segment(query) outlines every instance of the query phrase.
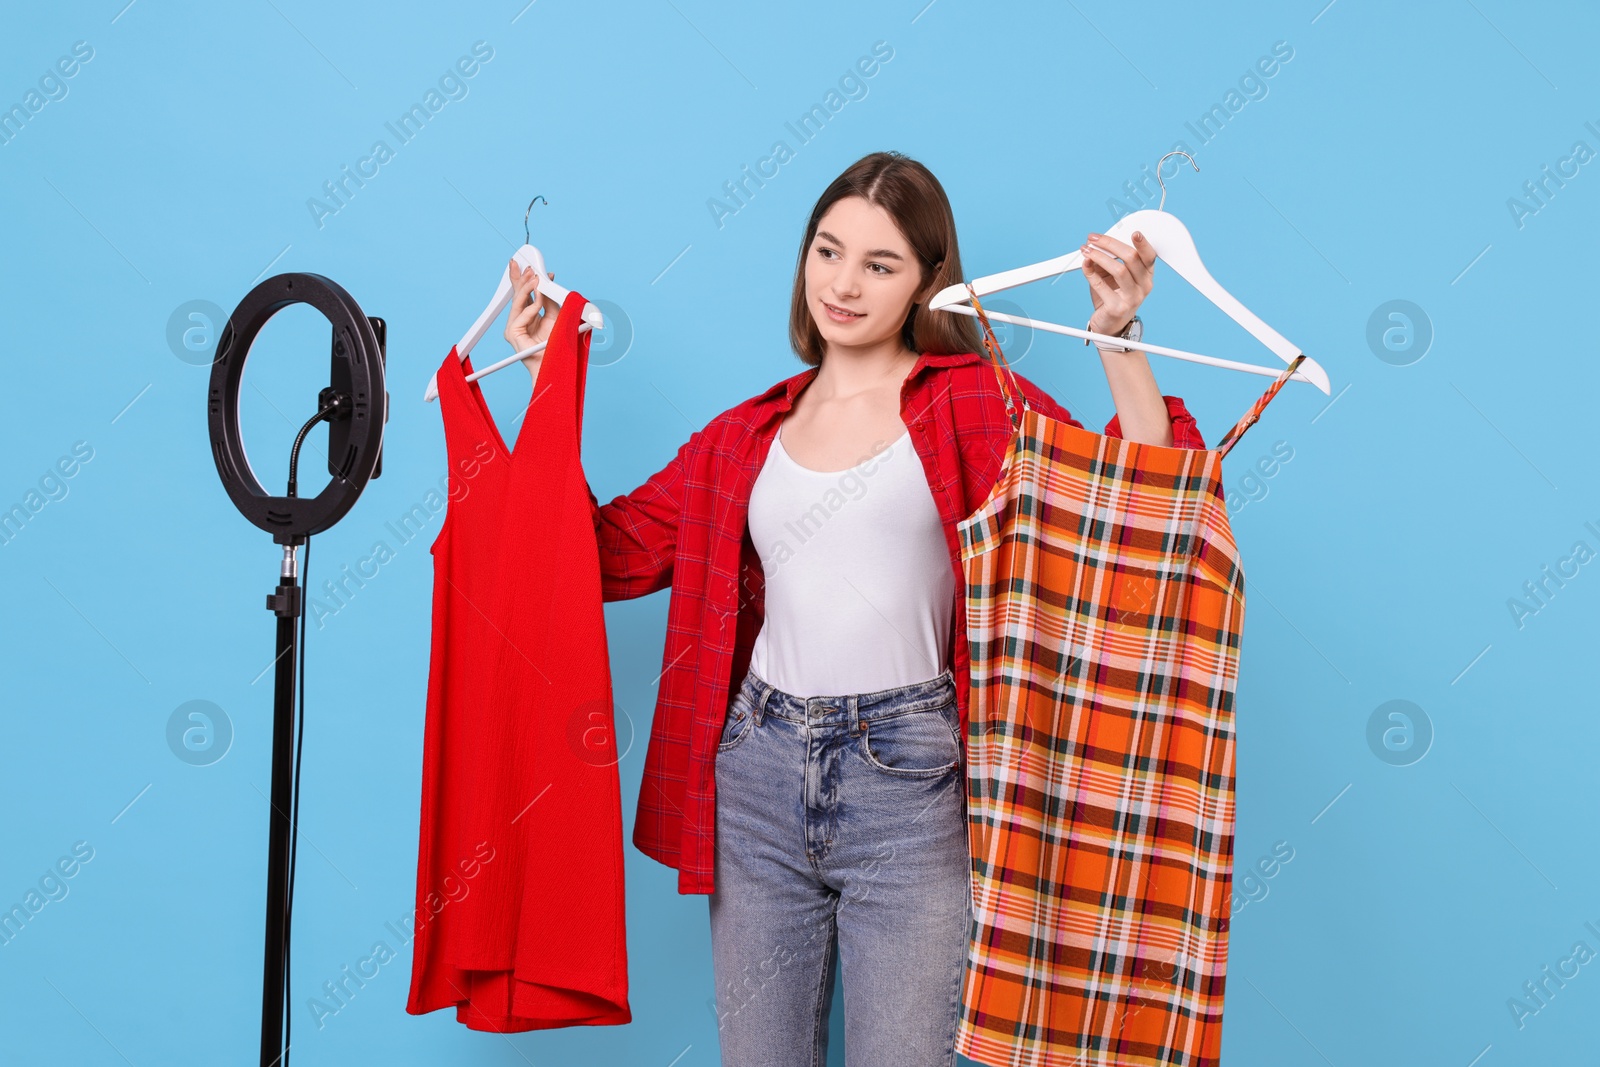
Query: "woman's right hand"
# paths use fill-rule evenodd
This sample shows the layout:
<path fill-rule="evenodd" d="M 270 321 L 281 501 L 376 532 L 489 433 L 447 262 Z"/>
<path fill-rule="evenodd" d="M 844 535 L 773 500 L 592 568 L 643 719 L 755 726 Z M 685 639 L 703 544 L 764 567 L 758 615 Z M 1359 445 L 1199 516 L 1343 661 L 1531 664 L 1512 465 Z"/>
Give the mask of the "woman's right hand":
<path fill-rule="evenodd" d="M 547 340 L 552 330 L 559 308 L 556 301 L 541 293 L 534 300 L 533 295 L 539 279 L 532 267 L 522 268 L 512 258 L 509 269 L 513 283 L 513 295 L 504 336 L 514 351 L 522 351 Z M 542 350 L 522 358 L 522 362 L 536 379 L 543 354 Z M 548 276 L 554 280 L 553 270 Z"/>

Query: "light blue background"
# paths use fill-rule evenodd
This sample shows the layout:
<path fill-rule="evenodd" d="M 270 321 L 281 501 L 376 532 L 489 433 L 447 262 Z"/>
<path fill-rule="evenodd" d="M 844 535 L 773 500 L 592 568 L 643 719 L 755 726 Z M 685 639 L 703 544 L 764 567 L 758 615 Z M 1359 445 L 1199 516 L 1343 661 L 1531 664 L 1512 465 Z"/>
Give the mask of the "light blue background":
<path fill-rule="evenodd" d="M 1285 841 L 1294 854 L 1235 916 L 1223 1047 L 1230 1065 L 1549 1064 L 1593 1057 L 1600 963 L 1587 964 L 1519 1027 L 1507 1002 L 1600 928 L 1593 675 L 1600 564 L 1588 563 L 1519 627 L 1507 601 L 1583 542 L 1600 551 L 1592 420 L 1596 345 L 1588 333 L 1600 178 L 1585 166 L 1519 226 L 1507 202 L 1581 140 L 1600 150 L 1595 12 L 1581 3 L 1110 4 L 814 3 L 781 7 L 707 2 L 326 5 L 294 0 L 217 4 L 102 0 L 8 9 L 0 42 L 0 105 L 10 106 L 81 39 L 95 54 L 0 152 L 5 230 L 0 292 L 7 370 L 0 506 L 16 504 L 80 440 L 94 455 L 0 552 L 6 621 L 0 906 L 21 900 L 59 856 L 87 840 L 95 855 L 0 953 L 0 1058 L 8 1063 L 193 1064 L 256 1062 L 270 724 L 274 546 L 235 512 L 217 482 L 205 435 L 206 372 L 168 347 L 168 318 L 189 300 L 232 308 L 259 278 L 291 269 L 330 275 L 389 325 L 390 416 L 383 473 L 338 528 L 314 540 L 313 587 L 387 539 L 396 556 L 309 639 L 302 837 L 295 929 L 295 1063 L 716 1064 L 705 899 L 675 895 L 673 873 L 627 847 L 632 1025 L 502 1037 L 468 1032 L 447 1012 L 407 1016 L 408 947 L 319 1031 L 304 1001 L 412 909 L 434 532 L 399 547 L 384 525 L 422 500 L 445 472 L 438 408 L 420 400 L 428 377 L 485 303 L 535 193 L 534 235 L 563 282 L 612 305 L 634 340 L 596 347 L 587 403 L 586 470 L 602 500 L 637 486 L 713 415 L 801 368 L 785 342 L 789 284 L 807 210 L 830 179 L 862 153 L 894 147 L 929 164 L 950 192 L 969 277 L 1056 256 L 1112 222 L 1122 186 L 1182 140 L 1201 166 L 1172 179 L 1169 199 L 1220 281 L 1329 370 L 1338 400 L 1290 385 L 1226 463 L 1250 594 L 1238 703 L 1238 872 Z M 326 324 L 302 306 L 272 321 L 247 371 L 243 414 L 255 468 L 273 488 L 327 370 Z M 623 745 L 623 804 L 631 827 L 668 605 L 665 593 L 607 607 Z M 305 206 L 480 39 L 494 57 L 321 228 Z M 1149 340 L 1264 363 L 1272 357 L 1165 268 L 1145 310 Z M 1018 366 L 1095 427 L 1112 412 L 1101 372 L 1076 339 L 1038 336 Z M 1266 382 L 1153 357 L 1164 391 L 1184 396 L 1214 441 Z M 176 759 L 164 732 L 176 706 L 197 698 L 221 705 L 236 732 L 226 757 L 203 768 Z M 1407 767 L 1380 760 L 1366 737 L 1375 708 L 1412 700 L 1432 724 L 1431 748 Z M 808 145 L 785 130 L 880 40 L 894 56 Z M 781 138 L 796 157 L 719 228 L 706 203 Z M 1282 40 L 1294 52 L 1208 142 L 1188 129 Z M 1369 343 L 1369 319 L 1391 299 L 1418 304 L 1432 345 L 1391 352 Z M 1091 306 L 1081 277 L 1008 294 L 1029 312 L 1075 325 Z M 526 376 L 515 370 L 487 380 L 493 410 L 507 428 L 528 399 Z M 1294 459 L 1247 483 L 1253 463 L 1281 440 Z M 302 469 L 322 471 L 319 431 Z"/>

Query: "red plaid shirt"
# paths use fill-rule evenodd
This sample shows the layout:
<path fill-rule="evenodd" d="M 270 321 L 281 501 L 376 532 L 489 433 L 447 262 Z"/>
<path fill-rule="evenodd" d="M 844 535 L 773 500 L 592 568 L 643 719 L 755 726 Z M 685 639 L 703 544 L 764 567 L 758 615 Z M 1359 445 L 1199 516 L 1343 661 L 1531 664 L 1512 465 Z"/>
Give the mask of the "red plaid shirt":
<path fill-rule="evenodd" d="M 719 415 L 682 445 L 673 461 L 637 489 L 601 506 L 591 490 L 605 601 L 637 597 L 671 586 L 663 666 L 633 833 L 634 844 L 647 855 L 679 871 L 679 893 L 710 893 L 714 887 L 715 794 L 714 763 L 730 691 L 743 679 L 764 614 L 764 574 L 746 523 L 750 492 L 781 421 L 817 370 L 808 368 Z M 956 525 L 981 504 L 993 487 L 1012 432 L 994 369 L 978 353 L 922 354 L 901 386 L 901 414 L 924 468 L 945 531 L 955 583 L 951 644 L 946 653 L 956 684 L 963 735 L 968 711 L 969 659 L 965 620 L 965 584 Z M 1179 398 L 1166 397 L 1176 447 L 1205 448 L 1195 421 Z M 1055 419 L 1081 425 L 1035 384 L 1016 376 L 1027 405 Z M 1113 417 L 1104 433 L 1120 437 L 1119 419 Z"/>

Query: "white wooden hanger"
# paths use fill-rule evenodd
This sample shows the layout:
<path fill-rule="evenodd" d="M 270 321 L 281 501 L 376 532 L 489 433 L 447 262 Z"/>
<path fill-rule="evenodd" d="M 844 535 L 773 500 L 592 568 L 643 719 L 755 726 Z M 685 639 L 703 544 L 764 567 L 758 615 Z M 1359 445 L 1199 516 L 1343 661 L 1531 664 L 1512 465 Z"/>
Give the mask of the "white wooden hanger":
<path fill-rule="evenodd" d="M 1261 320 L 1220 285 L 1203 264 L 1188 230 L 1177 217 L 1163 210 L 1166 193 L 1158 161 L 1157 174 L 1163 193 L 1157 209 L 1143 209 L 1121 217 L 1105 234 L 1132 244 L 1131 233 L 1138 229 L 1158 255 L 1197 290 L 1288 364 L 1302 351 Z M 1076 250 L 1060 257 L 946 287 L 929 300 L 929 308 L 976 316 L 967 287 L 968 283 L 979 297 L 1081 269 L 1084 255 Z M 1277 377 L 1281 370 L 1150 344 L 1140 340 L 1138 350 L 1242 372 Z M 1129 343 L 1125 339 L 1019 316 L 1008 315 L 984 308 L 988 318 L 1124 347 Z M 1309 382 L 1326 394 L 1332 393 L 1328 377 L 1321 366 L 1308 357 L 1290 379 Z M 1191 155 L 1180 151 L 1162 156 L 1184 155 L 1198 171 Z"/>
<path fill-rule="evenodd" d="M 515 288 L 509 264 L 503 271 L 492 300 L 455 348 L 457 356 L 464 361 L 509 304 Z M 549 276 L 542 253 L 530 243 L 526 243 L 512 256 L 519 268 L 532 267 L 539 280 L 535 291 L 554 300 L 558 308 L 563 305 L 569 293 L 567 289 L 554 283 Z M 548 342 L 541 342 L 489 366 L 476 370 L 466 377 L 466 381 L 474 381 L 542 350 Z M 605 328 L 602 313 L 593 302 L 585 302 L 581 315 L 580 331 Z M 438 397 L 437 372 L 431 377 L 424 395 L 425 403 Z M 527 227 L 529 217 L 525 212 L 525 240 L 529 239 Z"/>

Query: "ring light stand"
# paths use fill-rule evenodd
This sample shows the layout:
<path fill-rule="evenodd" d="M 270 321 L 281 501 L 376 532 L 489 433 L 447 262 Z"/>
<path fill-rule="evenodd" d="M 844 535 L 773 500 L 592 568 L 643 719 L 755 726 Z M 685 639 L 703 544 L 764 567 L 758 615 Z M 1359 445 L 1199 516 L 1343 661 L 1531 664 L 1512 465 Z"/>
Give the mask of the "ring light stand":
<path fill-rule="evenodd" d="M 208 400 L 209 437 L 218 473 L 231 500 L 244 517 L 284 546 L 278 586 L 266 599 L 266 607 L 277 616 L 268 869 L 260 1058 L 261 1067 L 277 1067 L 288 1062 L 284 1041 L 298 792 L 298 737 L 303 733 L 304 675 L 299 669 L 301 730 L 295 728 L 297 661 L 303 663 L 304 597 L 295 553 L 309 538 L 332 527 L 350 510 L 370 479 L 381 475 L 381 443 L 388 410 L 384 379 L 385 323 L 367 316 L 344 289 L 323 275 L 288 272 L 262 281 L 241 300 L 221 333 L 211 375 Z M 287 493 L 281 497 L 267 493 L 250 467 L 240 432 L 239 395 L 245 363 L 261 329 L 279 310 L 296 303 L 310 304 L 333 324 L 330 383 L 319 392 L 317 413 L 299 430 L 291 452 Z M 321 420 L 329 422 L 329 484 L 312 499 L 297 495 L 297 454 L 307 433 Z"/>

